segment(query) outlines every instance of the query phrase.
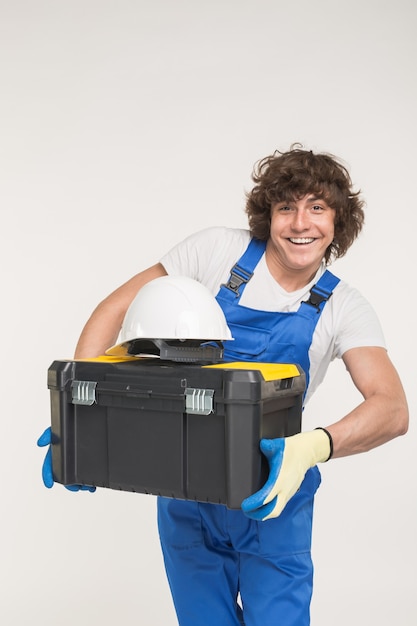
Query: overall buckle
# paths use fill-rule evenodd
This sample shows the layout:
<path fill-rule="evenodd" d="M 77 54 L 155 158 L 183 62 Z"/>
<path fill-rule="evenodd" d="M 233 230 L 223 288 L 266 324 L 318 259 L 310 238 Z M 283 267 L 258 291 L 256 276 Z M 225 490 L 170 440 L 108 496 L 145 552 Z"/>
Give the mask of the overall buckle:
<path fill-rule="evenodd" d="M 253 275 L 253 273 L 248 272 L 235 264 L 232 269 L 230 275 L 228 282 L 226 284 L 222 284 L 223 287 L 225 287 L 234 293 L 237 298 L 239 295 L 239 289 L 242 284 L 246 284 L 250 280 Z"/>
<path fill-rule="evenodd" d="M 331 291 L 330 293 L 320 289 L 317 285 L 313 285 L 310 291 L 309 299 L 305 301 L 305 303 L 312 306 L 320 313 L 320 305 L 324 302 L 328 301 L 333 293 Z"/>

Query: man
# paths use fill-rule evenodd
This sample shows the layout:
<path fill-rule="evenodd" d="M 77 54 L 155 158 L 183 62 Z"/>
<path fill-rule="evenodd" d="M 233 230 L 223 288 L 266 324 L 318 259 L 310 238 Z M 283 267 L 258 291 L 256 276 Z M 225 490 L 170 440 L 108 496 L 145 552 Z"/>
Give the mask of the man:
<path fill-rule="evenodd" d="M 158 522 L 166 569 L 179 621 L 182 626 L 244 625 L 249 626 L 308 626 L 312 585 L 311 528 L 314 494 L 321 480 L 316 463 L 369 450 L 407 432 L 408 412 L 403 387 L 385 349 L 384 338 L 374 311 L 361 295 L 326 269 L 328 262 L 345 254 L 363 226 L 363 203 L 358 192 L 354 192 L 347 169 L 332 155 L 311 153 L 293 145 L 287 153 L 275 153 L 259 162 L 253 171 L 254 188 L 246 195 L 249 230 L 210 228 L 190 236 L 162 258 L 161 262 L 137 274 L 104 300 L 93 313 L 79 338 L 75 358 L 99 356 L 115 343 L 128 306 L 140 288 L 152 279 L 168 274 L 189 276 L 206 285 L 218 299 L 235 341 L 225 343 L 225 359 L 301 363 L 308 379 L 306 402 L 322 380 L 332 358 L 342 358 L 355 386 L 363 396 L 363 402 L 349 413 L 323 428 L 282 439 L 262 441 L 261 446 L 270 464 L 270 475 L 265 487 L 242 502 L 242 511 L 228 510 L 225 506 L 158 498 Z M 240 593 L 243 610 L 236 601 Z"/>

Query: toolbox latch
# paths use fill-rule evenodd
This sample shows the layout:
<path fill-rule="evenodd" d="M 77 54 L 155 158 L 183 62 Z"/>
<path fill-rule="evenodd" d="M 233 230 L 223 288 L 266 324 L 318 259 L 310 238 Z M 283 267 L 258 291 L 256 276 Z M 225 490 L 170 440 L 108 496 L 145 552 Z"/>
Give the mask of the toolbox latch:
<path fill-rule="evenodd" d="M 185 388 L 185 412 L 191 414 L 209 415 L 214 412 L 213 405 L 214 407 L 214 389 Z"/>
<path fill-rule="evenodd" d="M 76 405 L 84 405 L 89 406 L 93 405 L 96 401 L 96 391 L 97 381 L 82 381 L 74 380 L 71 385 L 72 391 L 72 403 Z"/>

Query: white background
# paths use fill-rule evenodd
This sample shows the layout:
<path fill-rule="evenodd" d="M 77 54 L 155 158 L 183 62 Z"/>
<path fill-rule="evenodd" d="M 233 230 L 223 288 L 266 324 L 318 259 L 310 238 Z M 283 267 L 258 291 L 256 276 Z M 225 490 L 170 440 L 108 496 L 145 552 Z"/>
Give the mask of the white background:
<path fill-rule="evenodd" d="M 1 410 L 0 621 L 6 625 L 176 625 L 158 545 L 154 497 L 100 490 L 95 494 L 72 494 L 59 485 L 46 491 L 39 477 L 44 453 L 35 442 L 50 420 L 46 372 L 52 360 L 71 357 L 83 324 L 98 301 L 133 274 L 157 261 L 173 244 L 195 230 L 212 225 L 245 226 L 244 197 L 254 161 L 299 140 L 307 148 L 342 156 L 367 200 L 366 228 L 347 256 L 332 269 L 362 291 L 380 315 L 392 359 L 401 375 L 410 403 L 411 423 L 409 434 L 368 454 L 332 462 L 322 468 L 324 483 L 317 498 L 314 543 L 316 577 L 312 626 L 416 625 L 417 621 L 415 564 L 417 557 L 415 326 L 416 152 L 416 6 L 414 0 L 279 1 L 265 0 L 0 0 L 0 174 L 2 321 Z M 359 401 L 341 365 L 336 363 L 305 413 L 305 427 L 333 422 Z"/>

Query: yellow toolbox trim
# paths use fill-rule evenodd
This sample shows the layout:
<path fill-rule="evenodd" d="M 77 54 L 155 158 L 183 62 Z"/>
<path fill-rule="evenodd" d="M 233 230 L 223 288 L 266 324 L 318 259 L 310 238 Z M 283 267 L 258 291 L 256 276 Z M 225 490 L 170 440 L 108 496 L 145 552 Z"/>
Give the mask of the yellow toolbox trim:
<path fill-rule="evenodd" d="M 122 357 L 118 356 L 102 355 L 101 356 L 88 358 L 78 359 L 74 359 L 75 361 L 86 362 L 92 362 L 113 363 L 118 363 L 128 361 L 134 361 L 143 360 L 143 357 L 130 356 Z"/>
<path fill-rule="evenodd" d="M 269 381 L 290 378 L 300 376 L 300 372 L 298 368 L 295 364 L 267 363 L 247 362 L 228 362 L 230 363 L 225 363 L 203 366 L 209 368 L 231 369 L 250 370 L 256 370 L 260 371 L 265 381 Z"/>
<path fill-rule="evenodd" d="M 256 370 L 260 372 L 265 381 L 280 380 L 300 376 L 300 372 L 298 368 L 295 364 L 280 363 L 246 362 L 233 362 L 205 365 L 201 368 L 233 369 L 238 370 Z M 77 361 L 111 363 L 119 363 L 132 361 L 147 360 L 147 357 L 128 356 L 124 357 L 106 355 L 102 355 L 97 357 L 82 359 L 76 359 Z"/>

